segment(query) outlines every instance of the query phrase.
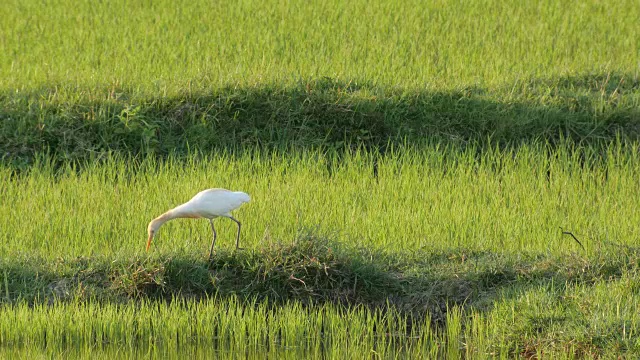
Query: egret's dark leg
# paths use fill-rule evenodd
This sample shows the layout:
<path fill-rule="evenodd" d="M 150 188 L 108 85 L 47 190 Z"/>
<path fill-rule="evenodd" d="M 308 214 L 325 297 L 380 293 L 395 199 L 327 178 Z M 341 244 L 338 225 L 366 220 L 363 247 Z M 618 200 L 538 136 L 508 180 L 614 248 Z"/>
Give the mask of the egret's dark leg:
<path fill-rule="evenodd" d="M 210 261 L 212 258 L 213 250 L 216 239 L 217 234 L 214 226 L 213 219 L 209 219 L 213 233 L 213 238 L 210 249 L 209 256 Z"/>
<path fill-rule="evenodd" d="M 240 235 L 241 227 L 241 223 L 236 219 L 230 216 L 229 217 L 230 219 L 237 223 L 238 227 L 238 229 L 236 239 L 236 250 L 240 249 L 239 244 Z"/>

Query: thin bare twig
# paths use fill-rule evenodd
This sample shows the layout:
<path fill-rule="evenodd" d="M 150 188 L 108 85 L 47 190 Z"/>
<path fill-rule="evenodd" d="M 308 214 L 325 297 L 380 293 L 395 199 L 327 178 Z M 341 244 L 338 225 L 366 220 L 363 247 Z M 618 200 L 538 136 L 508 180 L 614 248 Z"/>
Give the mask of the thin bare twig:
<path fill-rule="evenodd" d="M 583 250 L 585 249 L 583 245 L 573 233 L 569 231 L 564 231 L 564 230 L 561 226 L 560 228 L 561 230 L 563 235 L 569 235 L 581 246 Z"/>

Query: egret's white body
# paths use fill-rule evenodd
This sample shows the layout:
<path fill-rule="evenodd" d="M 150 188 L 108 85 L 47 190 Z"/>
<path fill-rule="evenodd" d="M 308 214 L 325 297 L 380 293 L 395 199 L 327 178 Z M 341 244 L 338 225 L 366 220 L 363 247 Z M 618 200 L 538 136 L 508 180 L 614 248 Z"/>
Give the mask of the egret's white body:
<path fill-rule="evenodd" d="M 241 223 L 233 217 L 230 213 L 241 206 L 242 204 L 250 201 L 249 195 L 243 192 L 216 188 L 204 190 L 195 195 L 191 200 L 168 211 L 151 221 L 148 226 L 148 233 L 147 250 L 149 249 L 152 239 L 162 225 L 168 221 L 177 218 L 204 218 L 209 219 L 213 233 L 213 239 L 210 250 L 209 255 L 211 257 L 216 238 L 216 232 L 213 223 L 213 219 L 220 217 L 226 217 L 236 222 L 238 226 L 238 230 L 236 238 L 236 249 L 239 249 L 239 242 Z"/>

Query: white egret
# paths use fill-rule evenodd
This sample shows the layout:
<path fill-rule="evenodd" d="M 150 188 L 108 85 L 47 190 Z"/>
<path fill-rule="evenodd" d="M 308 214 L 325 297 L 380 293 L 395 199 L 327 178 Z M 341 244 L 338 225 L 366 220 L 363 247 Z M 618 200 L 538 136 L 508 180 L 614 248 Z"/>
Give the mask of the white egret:
<path fill-rule="evenodd" d="M 243 192 L 238 191 L 234 191 L 218 188 L 210 189 L 204 190 L 195 195 L 191 200 L 168 211 L 154 219 L 148 224 L 148 239 L 146 249 L 149 250 L 153 237 L 164 223 L 175 218 L 207 218 L 210 222 L 213 233 L 213 239 L 209 253 L 209 258 L 211 258 L 217 235 L 214 225 L 213 220 L 218 217 L 225 217 L 230 219 L 237 223 L 238 227 L 236 239 L 236 249 L 239 249 L 239 243 L 241 223 L 229 213 L 238 208 L 244 203 L 250 201 L 249 195 Z"/>

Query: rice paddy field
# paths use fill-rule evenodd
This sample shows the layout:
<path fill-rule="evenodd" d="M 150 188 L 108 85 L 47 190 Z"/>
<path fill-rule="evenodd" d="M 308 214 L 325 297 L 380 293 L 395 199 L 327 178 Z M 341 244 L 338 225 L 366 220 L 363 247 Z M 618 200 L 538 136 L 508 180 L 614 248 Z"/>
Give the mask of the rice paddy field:
<path fill-rule="evenodd" d="M 636 358 L 640 356 L 640 197 L 640 9 L 634 1 L 489 1 L 328 2 L 84 1 L 9 1 L 0 8 L 0 357 L 5 358 L 433 358 L 522 358 L 531 359 Z M 148 221 L 212 186 L 245 191 L 253 200 L 233 213 L 242 223 L 241 251 L 234 250 L 235 222 L 217 219 L 218 240 L 213 260 L 206 259 L 212 233 L 206 219 L 176 219 L 163 226 L 148 252 L 144 251 Z"/>

